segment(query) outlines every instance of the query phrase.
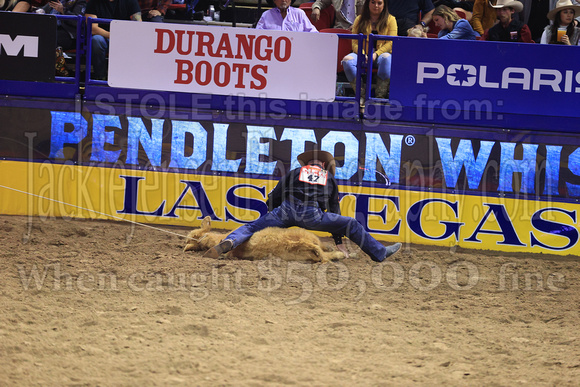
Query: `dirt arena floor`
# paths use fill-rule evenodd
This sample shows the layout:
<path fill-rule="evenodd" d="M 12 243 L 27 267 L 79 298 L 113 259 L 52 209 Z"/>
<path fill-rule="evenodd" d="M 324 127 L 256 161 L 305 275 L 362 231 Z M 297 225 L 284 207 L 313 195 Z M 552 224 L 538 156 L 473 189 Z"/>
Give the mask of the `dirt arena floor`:
<path fill-rule="evenodd" d="M 349 245 L 355 256 L 347 260 L 322 265 L 302 262 L 216 260 L 181 251 L 185 240 L 176 235 L 149 228 L 118 222 L 31 218 L 1 216 L 0 227 L 0 386 L 163 386 L 168 385 L 225 386 L 478 385 L 578 385 L 580 380 L 580 257 L 491 254 L 408 245 L 387 263 L 376 264 Z M 189 229 L 165 227 L 170 232 L 185 235 Z"/>

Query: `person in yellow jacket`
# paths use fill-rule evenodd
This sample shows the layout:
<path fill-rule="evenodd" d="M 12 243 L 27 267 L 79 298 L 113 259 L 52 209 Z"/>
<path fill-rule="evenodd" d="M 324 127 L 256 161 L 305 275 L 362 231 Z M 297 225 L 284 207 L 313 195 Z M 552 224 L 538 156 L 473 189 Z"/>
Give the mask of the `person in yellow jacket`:
<path fill-rule="evenodd" d="M 368 35 L 372 33 L 379 35 L 397 36 L 397 23 L 395 17 L 389 14 L 387 5 L 384 0 L 365 0 L 361 15 L 357 16 L 352 27 L 352 33 L 357 34 L 361 33 L 367 36 L 363 43 L 363 54 L 367 56 Z M 391 75 L 392 47 L 392 41 L 382 40 L 378 40 L 373 51 L 372 60 L 377 69 L 377 74 L 378 78 L 375 96 L 378 98 L 385 98 L 388 90 Z M 357 66 L 358 41 L 353 39 L 352 44 L 353 53 L 348 54 L 342 61 L 346 77 L 352 85 L 356 80 Z"/>
<path fill-rule="evenodd" d="M 483 35 L 486 30 L 494 26 L 497 19 L 497 15 L 495 9 L 492 5 L 495 5 L 496 0 L 475 0 L 473 7 L 473 14 L 470 22 L 473 29 L 481 35 Z"/>

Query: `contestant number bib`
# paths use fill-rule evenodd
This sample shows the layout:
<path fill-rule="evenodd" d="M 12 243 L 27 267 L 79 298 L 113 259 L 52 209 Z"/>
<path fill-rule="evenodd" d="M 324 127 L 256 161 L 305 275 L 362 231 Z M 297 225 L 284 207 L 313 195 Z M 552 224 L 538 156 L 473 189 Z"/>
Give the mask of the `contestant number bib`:
<path fill-rule="evenodd" d="M 299 181 L 315 185 L 326 185 L 327 179 L 327 171 L 317 166 L 311 165 L 306 165 L 301 168 L 299 176 Z"/>

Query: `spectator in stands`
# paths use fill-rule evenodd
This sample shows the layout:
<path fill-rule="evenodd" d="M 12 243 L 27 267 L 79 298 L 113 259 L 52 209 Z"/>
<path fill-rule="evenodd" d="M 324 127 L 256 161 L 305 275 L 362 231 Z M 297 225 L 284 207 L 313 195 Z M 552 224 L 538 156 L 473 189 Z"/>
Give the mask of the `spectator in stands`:
<path fill-rule="evenodd" d="M 465 13 L 465 17 L 469 22 L 472 17 L 473 8 L 474 4 L 474 0 L 434 0 L 433 3 L 435 7 L 441 5 L 445 5 L 449 7 L 455 11 L 462 11 Z"/>
<path fill-rule="evenodd" d="M 20 12 L 24 13 L 28 12 L 32 9 L 31 0 L 19 0 L 20 1 L 17 1 L 12 10 L 14 12 Z"/>
<path fill-rule="evenodd" d="M 477 35 L 467 20 L 458 18 L 460 17 L 449 7 L 443 5 L 436 8 L 433 14 L 433 20 L 436 26 L 441 29 L 438 34 L 439 39 L 454 39 L 475 40 Z"/>
<path fill-rule="evenodd" d="M 421 25 L 424 29 L 430 23 L 434 9 L 435 8 L 431 0 L 388 0 L 388 4 L 389 12 L 396 18 L 399 36 L 406 36 L 408 30 L 416 25 Z M 421 20 L 418 19 L 421 14 Z"/>
<path fill-rule="evenodd" d="M 12 11 L 17 12 L 21 12 L 23 13 L 30 12 L 45 13 L 37 10 L 42 9 L 49 3 L 50 0 L 17 0 L 15 5 Z M 58 1 L 60 0 L 53 0 Z"/>
<path fill-rule="evenodd" d="M 515 12 L 521 12 L 523 8 L 523 4 L 519 1 L 505 0 L 498 0 L 495 6 L 493 6 L 496 11 L 499 23 L 484 32 L 483 40 L 492 41 L 503 41 L 508 42 L 513 41 L 529 43 L 535 43 L 532 39 L 530 29 L 521 21 L 513 19 Z"/>
<path fill-rule="evenodd" d="M 550 22 L 547 16 L 548 12 L 556 7 L 557 0 L 521 0 L 524 6 L 523 10 L 519 15 L 520 19 L 529 27 L 532 35 L 532 39 L 539 44 L 544 29 Z"/>
<path fill-rule="evenodd" d="M 84 15 L 86 4 L 86 0 L 64 0 L 42 1 L 22 0 L 17 2 L 13 9 L 14 12 L 21 12 L 25 13 L 31 11 L 36 10 L 37 13 L 58 15 Z M 56 75 L 66 77 L 70 75 L 67 69 L 63 52 L 64 51 L 76 48 L 76 21 L 72 20 L 63 20 L 57 19 L 56 42 L 57 40 L 55 69 Z M 0 10 L 5 10 L 9 10 L 10 4 L 7 9 L 3 9 L 0 5 Z"/>
<path fill-rule="evenodd" d="M 76 21 L 72 20 L 63 20 L 57 19 L 57 38 L 56 61 L 56 75 L 65 77 L 70 75 L 67 69 L 63 52 L 67 50 L 76 49 L 77 25 Z M 84 15 L 86 6 L 86 0 L 56 0 L 49 2 L 41 8 L 45 14 L 66 15 Z"/>
<path fill-rule="evenodd" d="M 86 0 L 57 0 L 48 2 L 45 6 L 41 7 L 45 14 L 66 15 L 84 15 L 87 3 Z M 57 20 L 57 46 L 61 46 L 64 51 L 76 48 L 76 44 L 77 26 L 75 20 Z"/>
<path fill-rule="evenodd" d="M 85 14 L 87 18 L 97 18 L 121 20 L 129 20 L 142 21 L 140 8 L 137 0 L 116 0 L 116 3 L 112 0 L 89 0 Z M 105 80 L 107 75 L 107 64 L 106 59 L 109 48 L 110 28 L 110 23 L 101 24 L 93 23 L 92 25 L 91 50 L 93 70 L 95 79 Z"/>
<path fill-rule="evenodd" d="M 158 22 L 163 22 L 165 14 L 169 6 L 172 2 L 172 0 L 138 0 L 139 5 L 141 9 L 142 21 Z"/>
<path fill-rule="evenodd" d="M 320 17 L 320 11 L 332 4 L 335 12 L 334 28 L 350 29 L 357 15 L 359 15 L 363 5 L 363 0 L 316 0 L 312 6 L 312 11 L 311 18 L 313 22 L 317 22 Z"/>
<path fill-rule="evenodd" d="M 555 8 L 548 12 L 547 16 L 549 20 L 554 22 L 550 25 L 546 26 L 541 38 L 541 44 L 553 44 L 578 45 L 580 38 L 580 28 L 576 27 L 576 24 L 574 20 L 576 13 L 580 13 L 580 5 L 574 5 L 571 0 L 558 0 Z"/>
<path fill-rule="evenodd" d="M 472 17 L 470 21 L 472 27 L 475 31 L 481 35 L 483 35 L 485 31 L 494 26 L 497 20 L 497 15 L 495 9 L 491 6 L 496 3 L 496 0 L 475 0 Z"/>
<path fill-rule="evenodd" d="M 275 7 L 263 13 L 255 28 L 257 29 L 291 31 L 314 32 L 318 32 L 312 24 L 304 11 L 298 8 L 291 7 L 291 0 L 273 0 Z"/>
<path fill-rule="evenodd" d="M 363 42 L 362 54 L 366 56 L 368 52 L 368 35 L 371 33 L 381 35 L 397 36 L 397 23 L 395 17 L 389 13 L 387 4 L 382 0 L 365 0 L 361 14 L 356 18 L 352 28 L 352 33 L 355 34 L 363 33 L 367 37 Z M 392 45 L 392 41 L 382 40 L 378 40 L 372 56 L 373 65 L 376 65 L 378 79 L 375 94 L 377 98 L 385 98 L 389 88 L 392 56 L 391 57 Z M 342 62 L 346 77 L 351 84 L 355 89 L 355 85 L 357 66 L 358 40 L 352 40 L 352 45 L 353 53 L 347 55 Z"/>
<path fill-rule="evenodd" d="M 15 6 L 17 2 L 17 0 L 0 0 L 0 11 L 12 11 Z"/>

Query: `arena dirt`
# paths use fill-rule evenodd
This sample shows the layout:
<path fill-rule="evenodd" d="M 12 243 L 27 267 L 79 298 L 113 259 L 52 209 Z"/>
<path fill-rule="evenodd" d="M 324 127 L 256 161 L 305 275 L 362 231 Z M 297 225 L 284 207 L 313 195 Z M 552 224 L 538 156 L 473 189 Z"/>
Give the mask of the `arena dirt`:
<path fill-rule="evenodd" d="M 184 239 L 172 234 L 122 222 L 31 218 L 1 216 L 0 225 L 0 386 L 111 386 L 198 385 L 202 386 L 355 385 L 577 385 L 580 378 L 580 258 L 539 255 L 511 255 L 408 245 L 386 264 L 375 264 L 350 244 L 354 258 L 326 265 L 280 261 L 275 258 L 261 262 L 205 259 L 199 253 L 182 253 Z M 188 229 L 165 227 L 171 233 L 185 235 Z"/>

